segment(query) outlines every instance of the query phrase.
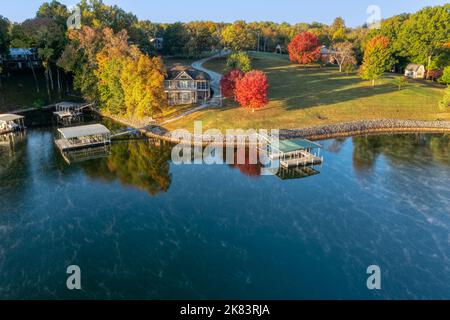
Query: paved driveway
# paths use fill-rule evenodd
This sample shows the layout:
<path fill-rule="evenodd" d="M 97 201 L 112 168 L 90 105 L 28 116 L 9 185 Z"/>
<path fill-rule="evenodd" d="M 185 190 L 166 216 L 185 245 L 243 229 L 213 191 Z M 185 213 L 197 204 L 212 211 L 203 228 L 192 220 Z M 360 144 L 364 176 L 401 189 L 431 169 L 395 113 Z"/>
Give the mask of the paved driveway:
<path fill-rule="evenodd" d="M 224 51 L 224 52 L 202 59 L 193 63 L 192 67 L 205 73 L 209 74 L 212 80 L 211 83 L 211 88 L 213 89 L 214 93 L 213 97 L 209 100 L 194 108 L 190 109 L 183 113 L 173 118 L 164 121 L 161 125 L 175 121 L 184 117 L 185 116 L 203 109 L 209 107 L 215 107 L 221 106 L 222 96 L 221 97 L 220 81 L 223 75 L 215 72 L 204 67 L 203 66 L 204 63 L 210 60 L 229 54 L 229 51 Z"/>

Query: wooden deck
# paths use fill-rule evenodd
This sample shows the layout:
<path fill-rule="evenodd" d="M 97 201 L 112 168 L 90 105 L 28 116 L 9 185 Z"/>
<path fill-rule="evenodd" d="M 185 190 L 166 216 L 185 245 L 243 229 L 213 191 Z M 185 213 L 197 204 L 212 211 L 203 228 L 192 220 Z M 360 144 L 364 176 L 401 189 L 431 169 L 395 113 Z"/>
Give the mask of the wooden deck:
<path fill-rule="evenodd" d="M 305 151 L 300 151 L 301 157 L 296 157 L 288 159 L 285 159 L 281 158 L 280 161 L 280 165 L 285 168 L 289 168 L 303 166 L 318 165 L 322 164 L 323 160 L 323 158 L 318 157 L 310 153 Z"/>

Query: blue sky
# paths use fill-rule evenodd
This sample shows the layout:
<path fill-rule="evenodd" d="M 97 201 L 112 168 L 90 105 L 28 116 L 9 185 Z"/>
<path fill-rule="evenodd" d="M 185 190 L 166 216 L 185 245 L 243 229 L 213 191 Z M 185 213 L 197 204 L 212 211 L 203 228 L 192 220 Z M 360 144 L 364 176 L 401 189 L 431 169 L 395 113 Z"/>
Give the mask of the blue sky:
<path fill-rule="evenodd" d="M 358 26 L 366 22 L 369 16 L 366 11 L 370 5 L 377 5 L 381 10 L 381 17 L 384 18 L 405 12 L 414 12 L 426 6 L 438 5 L 449 2 L 444 0 L 324 0 L 317 1 L 309 0 L 198 0 L 191 1 L 180 0 L 103 0 L 108 4 L 116 4 L 127 11 L 131 11 L 141 19 L 148 19 L 155 22 L 166 22 L 204 20 L 231 22 L 240 19 L 251 21 L 269 21 L 281 22 L 285 21 L 291 23 L 316 21 L 330 24 L 338 16 L 344 17 L 348 26 Z M 34 16 L 36 11 L 44 0 L 0 0 L 0 15 L 6 16 L 13 21 L 19 22 Z M 75 5 L 78 0 L 59 0 L 67 5 Z"/>

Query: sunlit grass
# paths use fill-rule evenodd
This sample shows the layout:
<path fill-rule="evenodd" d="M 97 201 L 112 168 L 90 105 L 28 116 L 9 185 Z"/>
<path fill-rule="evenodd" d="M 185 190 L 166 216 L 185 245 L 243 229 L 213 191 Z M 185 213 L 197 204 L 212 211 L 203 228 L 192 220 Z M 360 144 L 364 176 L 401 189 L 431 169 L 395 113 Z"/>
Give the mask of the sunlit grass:
<path fill-rule="evenodd" d="M 252 113 L 239 107 L 234 101 L 227 100 L 222 108 L 203 110 L 189 115 L 177 121 L 168 124 L 168 129 L 183 128 L 192 129 L 194 121 L 203 121 L 204 128 L 217 128 L 221 129 L 234 128 L 297 128 L 358 120 L 383 119 L 389 118 L 425 120 L 450 120 L 450 112 L 439 111 L 438 102 L 443 96 L 443 87 L 426 81 L 409 81 L 405 88 L 399 91 L 392 82 L 396 75 L 388 74 L 377 82 L 376 86 L 372 87 L 370 82 L 362 80 L 355 74 L 347 75 L 332 67 L 322 68 L 315 66 L 304 67 L 291 64 L 286 56 L 267 54 L 251 53 L 253 68 L 262 70 L 268 74 L 270 86 L 269 93 L 270 103 L 265 107 Z M 206 63 L 205 67 L 217 72 L 224 72 L 225 66 L 225 59 L 217 59 Z"/>

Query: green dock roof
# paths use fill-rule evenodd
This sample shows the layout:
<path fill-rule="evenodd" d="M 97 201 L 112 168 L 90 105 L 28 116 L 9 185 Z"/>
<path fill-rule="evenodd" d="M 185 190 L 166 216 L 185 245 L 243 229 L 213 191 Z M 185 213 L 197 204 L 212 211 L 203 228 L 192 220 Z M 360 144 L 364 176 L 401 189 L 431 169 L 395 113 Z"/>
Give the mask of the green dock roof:
<path fill-rule="evenodd" d="M 316 143 L 312 142 L 308 140 L 280 140 L 278 149 L 283 153 L 287 153 L 294 152 L 300 150 L 311 149 L 315 149 L 322 148 L 322 146 Z"/>

